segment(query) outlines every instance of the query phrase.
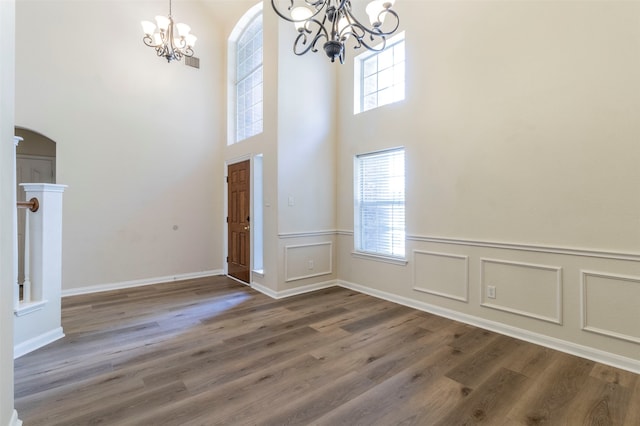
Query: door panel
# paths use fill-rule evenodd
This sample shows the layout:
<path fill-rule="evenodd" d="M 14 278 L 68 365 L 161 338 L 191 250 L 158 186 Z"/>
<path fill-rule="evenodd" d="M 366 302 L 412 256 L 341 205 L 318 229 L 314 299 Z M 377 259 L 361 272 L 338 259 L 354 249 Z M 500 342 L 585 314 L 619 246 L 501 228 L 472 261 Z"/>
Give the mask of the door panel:
<path fill-rule="evenodd" d="M 250 162 L 248 160 L 243 162 L 234 164 L 228 166 L 228 270 L 228 274 L 231 276 L 247 283 L 250 283 Z"/>

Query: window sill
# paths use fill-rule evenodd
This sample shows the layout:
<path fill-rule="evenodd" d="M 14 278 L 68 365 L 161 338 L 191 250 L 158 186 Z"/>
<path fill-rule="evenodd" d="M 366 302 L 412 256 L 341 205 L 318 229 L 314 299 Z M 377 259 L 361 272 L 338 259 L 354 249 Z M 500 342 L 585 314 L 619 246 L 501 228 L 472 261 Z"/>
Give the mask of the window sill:
<path fill-rule="evenodd" d="M 19 317 L 30 314 L 39 310 L 43 309 L 48 302 L 45 300 L 41 301 L 26 303 L 20 303 L 19 307 L 16 309 L 14 311 L 15 316 Z"/>
<path fill-rule="evenodd" d="M 391 257 L 374 254 L 361 252 L 352 252 L 352 256 L 356 258 L 367 260 L 377 261 L 397 265 L 402 266 L 406 266 L 408 262 L 406 259 L 402 258 Z"/>

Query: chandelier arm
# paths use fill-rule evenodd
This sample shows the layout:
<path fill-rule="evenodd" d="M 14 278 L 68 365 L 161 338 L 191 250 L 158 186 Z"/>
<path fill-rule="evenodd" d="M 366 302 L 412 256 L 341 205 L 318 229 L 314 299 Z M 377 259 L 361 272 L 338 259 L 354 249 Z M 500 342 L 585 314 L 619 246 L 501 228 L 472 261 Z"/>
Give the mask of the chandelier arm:
<path fill-rule="evenodd" d="M 167 58 L 170 57 L 170 54 L 165 44 L 157 47 L 156 48 L 157 57 L 158 56 Z"/>
<path fill-rule="evenodd" d="M 386 41 L 387 43 L 386 35 L 379 35 L 381 42 L 378 46 L 374 46 L 373 44 L 369 44 L 363 39 L 365 38 L 358 39 L 358 42 L 367 49 L 371 51 L 378 52 L 379 52 L 383 51 L 386 47 Z M 370 36 L 371 41 L 378 41 L 374 38 L 373 34 L 372 36 Z M 355 48 L 359 48 L 360 46 L 356 46 L 358 47 L 353 47 Z"/>
<path fill-rule="evenodd" d="M 311 50 L 313 52 L 317 52 L 318 50 L 316 46 L 319 40 L 323 38 L 328 40 L 328 34 L 323 22 L 321 22 L 315 19 L 308 19 L 305 23 L 303 30 L 299 33 L 294 42 L 293 50 L 296 55 L 300 56 Z M 310 42 L 309 43 L 310 36 L 314 31 L 310 28 L 310 24 L 315 24 L 318 28 Z M 298 48 L 301 46 L 307 46 L 300 49 Z"/>
<path fill-rule="evenodd" d="M 296 20 L 285 14 L 280 11 L 278 6 L 276 6 L 276 0 L 271 0 L 272 7 L 275 13 L 281 18 L 289 22 L 295 23 L 299 23 L 308 21 L 313 19 L 320 14 L 323 9 L 326 8 L 330 0 L 305 0 L 306 4 L 315 8 L 316 10 L 310 17 L 303 19 Z M 294 0 L 290 0 L 290 4 L 287 8 L 290 12 L 293 6 Z"/>
<path fill-rule="evenodd" d="M 317 34 L 309 44 L 308 41 L 309 39 L 306 34 L 300 33 L 296 38 L 294 42 L 293 51 L 296 56 L 301 56 L 310 51 L 315 52 L 319 51 L 316 46 L 318 42 L 321 38 L 326 38 L 325 34 Z M 307 46 L 300 50 L 297 46 L 304 46 Z"/>
<path fill-rule="evenodd" d="M 346 41 L 350 35 L 356 38 L 356 39 L 360 39 L 366 36 L 367 32 L 362 26 L 355 24 L 350 22 L 349 24 L 344 26 L 339 34 L 341 41 Z"/>
<path fill-rule="evenodd" d="M 146 46 L 151 47 L 156 47 L 156 45 L 154 43 L 153 38 L 149 35 L 145 35 L 143 38 L 143 42 Z"/>
<path fill-rule="evenodd" d="M 378 27 L 371 27 L 363 24 L 351 13 L 350 9 L 345 9 L 346 12 L 353 21 L 353 25 L 356 25 L 366 32 L 373 35 L 377 36 L 382 35 L 390 35 L 394 33 L 399 27 L 399 17 L 397 13 L 393 9 L 387 8 L 389 9 L 384 9 L 378 14 L 378 18 L 382 16 L 382 14 L 389 14 L 393 17 L 394 23 L 393 28 L 387 31 L 383 31 Z"/>
<path fill-rule="evenodd" d="M 184 50 L 187 48 L 186 41 L 184 38 L 185 37 L 181 37 L 177 39 L 178 43 L 176 46 L 175 43 L 174 43 L 176 39 L 175 40 L 174 38 L 172 43 L 174 47 L 174 50 Z"/>
<path fill-rule="evenodd" d="M 385 33 L 379 32 L 369 32 L 357 24 L 353 24 L 345 27 L 340 34 L 339 41 L 345 42 L 351 35 L 354 39 L 355 43 L 353 47 L 354 51 L 364 46 L 364 47 L 370 51 L 379 52 L 383 51 L 386 47 L 387 38 Z M 366 39 L 368 34 L 371 43 L 367 43 Z M 379 40 L 379 45 L 375 45 Z"/>
<path fill-rule="evenodd" d="M 305 0 L 305 3 L 309 6 L 316 8 L 316 9 L 325 7 L 329 0 Z M 291 5 L 289 9 L 293 6 L 293 0 L 291 0 Z"/>

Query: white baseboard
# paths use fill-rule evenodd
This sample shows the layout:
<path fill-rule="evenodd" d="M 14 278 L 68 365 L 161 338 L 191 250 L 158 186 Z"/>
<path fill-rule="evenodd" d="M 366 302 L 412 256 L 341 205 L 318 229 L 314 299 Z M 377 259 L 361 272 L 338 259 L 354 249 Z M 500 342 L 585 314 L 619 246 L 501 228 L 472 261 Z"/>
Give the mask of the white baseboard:
<path fill-rule="evenodd" d="M 468 324 L 549 348 L 574 355 L 635 373 L 640 375 L 640 361 L 599 350 L 526 330 L 455 311 L 401 296 L 349 282 L 338 280 L 337 284 L 342 287 L 406 306 Z"/>
<path fill-rule="evenodd" d="M 12 416 L 9 422 L 8 426 L 22 426 L 23 423 L 22 422 L 18 417 L 17 411 L 15 410 L 13 410 Z"/>
<path fill-rule="evenodd" d="M 251 284 L 251 288 L 252 288 L 257 291 L 274 299 L 278 299 L 278 293 L 275 291 L 267 287 L 257 283 L 253 282 Z"/>
<path fill-rule="evenodd" d="M 33 338 L 14 346 L 14 359 L 18 358 L 24 355 L 49 344 L 65 336 L 62 326 L 57 328 L 38 336 Z"/>
<path fill-rule="evenodd" d="M 122 289 L 131 288 L 162 283 L 213 276 L 223 275 L 225 273 L 221 270 L 212 270 L 210 271 L 206 271 L 173 275 L 168 276 L 142 279 L 115 283 L 103 284 L 78 288 L 66 289 L 62 289 L 62 297 L 73 296 Z"/>
<path fill-rule="evenodd" d="M 280 299 L 296 295 L 302 294 L 336 286 L 338 282 L 335 280 L 327 281 L 303 286 L 281 291 L 275 291 L 267 287 L 257 283 L 252 283 L 251 287 L 256 290 L 274 299 Z"/>

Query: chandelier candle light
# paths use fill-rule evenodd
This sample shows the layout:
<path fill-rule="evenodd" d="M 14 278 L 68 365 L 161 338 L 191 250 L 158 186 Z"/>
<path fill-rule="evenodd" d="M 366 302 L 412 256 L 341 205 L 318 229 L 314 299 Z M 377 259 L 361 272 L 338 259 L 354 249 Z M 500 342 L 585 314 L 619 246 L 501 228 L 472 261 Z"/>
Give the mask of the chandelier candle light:
<path fill-rule="evenodd" d="M 144 34 L 143 41 L 145 45 L 155 48 L 157 55 L 166 58 L 168 63 L 174 60 L 180 61 L 183 56 L 191 57 L 194 54 L 193 49 L 197 37 L 190 33 L 191 28 L 187 25 L 182 23 L 174 23 L 171 13 L 171 0 L 169 0 L 169 16 L 155 16 L 156 25 L 149 21 L 141 21 Z"/>
<path fill-rule="evenodd" d="M 396 0 L 373 0 L 366 7 L 365 11 L 369 18 L 370 26 L 364 24 L 354 15 L 351 0 L 286 0 L 289 5 L 284 13 L 277 4 L 285 0 L 271 0 L 272 6 L 277 15 L 283 19 L 293 23 L 298 32 L 293 49 L 295 54 L 300 56 L 310 51 L 318 52 L 317 46 L 320 40 L 324 40 L 323 49 L 332 62 L 339 58 L 340 63 L 344 63 L 345 51 L 345 46 L 349 39 L 353 40 L 354 50 L 363 46 L 371 51 L 383 51 L 386 46 L 386 38 L 394 33 L 399 28 L 399 18 L 397 14 L 392 8 Z"/>

